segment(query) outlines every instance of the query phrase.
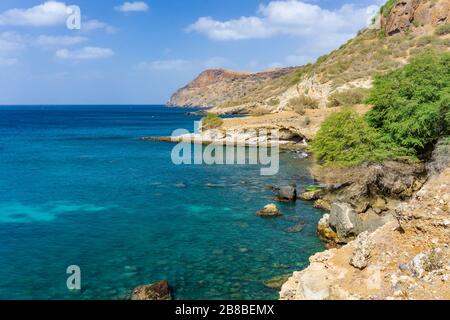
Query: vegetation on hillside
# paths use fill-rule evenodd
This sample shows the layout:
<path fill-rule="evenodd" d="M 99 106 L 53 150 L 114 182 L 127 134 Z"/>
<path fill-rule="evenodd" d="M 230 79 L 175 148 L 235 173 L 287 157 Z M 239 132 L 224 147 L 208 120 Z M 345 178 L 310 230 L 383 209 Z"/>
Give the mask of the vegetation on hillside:
<path fill-rule="evenodd" d="M 359 115 L 350 108 L 346 108 L 341 111 L 336 112 L 329 116 L 322 125 L 311 146 L 316 158 L 321 165 L 328 166 L 335 166 L 344 167 L 357 165 L 363 162 L 378 162 L 388 158 L 397 157 L 406 155 L 406 152 L 400 148 L 395 148 L 379 134 L 377 130 L 369 126 L 362 116 Z"/>
<path fill-rule="evenodd" d="M 374 107 L 367 115 L 366 119 L 371 126 L 378 129 L 382 134 L 391 139 L 398 145 L 413 150 L 418 153 L 422 152 L 426 147 L 436 142 L 439 137 L 449 133 L 449 128 L 450 74 L 450 54 L 437 55 L 433 53 L 427 53 L 412 60 L 411 63 L 400 69 L 375 78 L 373 89 L 368 100 Z"/>
<path fill-rule="evenodd" d="M 358 104 L 364 103 L 368 96 L 369 89 L 359 88 L 348 89 L 350 90 L 341 91 L 337 91 L 330 95 L 329 100 L 328 107 L 350 106 Z"/>
<path fill-rule="evenodd" d="M 413 157 L 420 156 L 429 146 L 433 146 L 440 137 L 449 136 L 450 130 L 450 54 L 438 54 L 429 52 L 411 60 L 409 64 L 400 69 L 376 77 L 373 88 L 370 93 L 369 102 L 375 106 L 364 118 L 349 109 L 334 113 L 324 122 L 312 144 L 312 149 L 316 156 L 319 163 L 326 166 L 351 166 L 366 162 L 378 162 L 388 159 L 403 157 Z"/>

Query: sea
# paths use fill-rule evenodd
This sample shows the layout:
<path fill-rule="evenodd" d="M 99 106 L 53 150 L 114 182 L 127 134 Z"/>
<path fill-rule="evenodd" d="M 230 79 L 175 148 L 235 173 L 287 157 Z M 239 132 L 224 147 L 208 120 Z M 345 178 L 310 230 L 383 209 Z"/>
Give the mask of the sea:
<path fill-rule="evenodd" d="M 267 287 L 267 280 L 288 275 L 307 266 L 309 256 L 325 248 L 316 235 L 316 225 L 322 214 L 309 203 L 300 201 L 295 204 L 279 203 L 283 216 L 274 220 L 256 217 L 256 211 L 275 201 L 272 187 L 296 183 L 299 190 L 314 183 L 310 173 L 311 160 L 293 152 L 285 152 L 280 155 L 280 172 L 273 176 L 261 176 L 259 165 L 176 165 L 171 161 L 172 143 L 144 141 L 141 137 L 170 135 L 176 129 L 193 130 L 198 116 L 186 115 L 188 110 L 155 105 L 144 106 L 85 106 L 0 106 L 0 299 L 68 299 L 127 300 L 134 287 L 163 280 L 169 281 L 174 299 L 196 300 L 201 299 L 277 299 L 279 289 Z M 80 290 L 70 290 L 67 285 L 69 266 L 78 266 L 80 271 Z"/>

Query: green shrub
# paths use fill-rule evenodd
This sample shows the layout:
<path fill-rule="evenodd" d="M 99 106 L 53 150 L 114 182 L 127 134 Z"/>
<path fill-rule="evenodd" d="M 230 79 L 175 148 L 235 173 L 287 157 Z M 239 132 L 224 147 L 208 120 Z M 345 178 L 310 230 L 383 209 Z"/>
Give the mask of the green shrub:
<path fill-rule="evenodd" d="M 219 127 L 223 124 L 223 119 L 218 116 L 217 114 L 213 113 L 208 113 L 206 117 L 204 117 L 201 119 L 202 123 L 202 129 L 205 130 L 215 129 Z"/>
<path fill-rule="evenodd" d="M 391 143 L 386 140 L 373 128 L 368 125 L 364 118 L 351 109 L 347 108 L 343 110 L 332 114 L 325 120 L 311 145 L 313 151 L 319 163 L 325 166 L 342 166 L 344 167 L 356 165 L 365 162 L 379 162 L 385 159 L 400 156 L 407 155 L 404 151 L 397 148 L 393 148 Z"/>
<path fill-rule="evenodd" d="M 390 13 L 394 7 L 397 1 L 398 0 L 389 0 L 381 7 L 380 12 L 384 17 L 387 17 Z"/>
<path fill-rule="evenodd" d="M 317 109 L 319 106 L 319 102 L 315 99 L 305 95 L 301 95 L 301 96 L 293 98 L 290 99 L 288 103 L 288 107 L 292 109 L 294 111 L 302 115 L 304 114 L 306 109 Z"/>
<path fill-rule="evenodd" d="M 450 34 L 450 23 L 445 23 L 445 24 L 438 26 L 435 30 L 435 34 L 439 36 L 443 36 L 444 35 Z"/>
<path fill-rule="evenodd" d="M 365 117 L 372 127 L 379 129 L 384 136 L 402 147 L 413 150 L 417 153 L 423 152 L 426 147 L 436 142 L 439 137 L 449 133 L 448 113 L 450 98 L 450 53 L 439 55 L 429 52 L 412 59 L 411 63 L 397 70 L 376 77 L 368 101 L 375 106 Z"/>
<path fill-rule="evenodd" d="M 368 98 L 369 89 L 359 88 L 351 89 L 344 91 L 335 92 L 329 96 L 329 100 L 328 107 L 349 106 L 362 103 Z"/>

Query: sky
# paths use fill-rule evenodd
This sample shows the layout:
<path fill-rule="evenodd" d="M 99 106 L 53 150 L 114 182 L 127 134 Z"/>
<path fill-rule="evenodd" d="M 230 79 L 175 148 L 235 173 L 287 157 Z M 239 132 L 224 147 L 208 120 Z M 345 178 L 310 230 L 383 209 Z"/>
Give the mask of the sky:
<path fill-rule="evenodd" d="M 259 71 L 279 67 L 303 65 L 340 46 L 366 26 L 384 0 L 167 0 L 126 1 L 114 0 L 93 1 L 89 0 L 48 1 L 41 0 L 1 0 L 0 5 L 0 105 L 27 104 L 164 104 L 175 91 L 192 80 L 202 71 L 209 68 L 221 68 L 245 71 Z"/>

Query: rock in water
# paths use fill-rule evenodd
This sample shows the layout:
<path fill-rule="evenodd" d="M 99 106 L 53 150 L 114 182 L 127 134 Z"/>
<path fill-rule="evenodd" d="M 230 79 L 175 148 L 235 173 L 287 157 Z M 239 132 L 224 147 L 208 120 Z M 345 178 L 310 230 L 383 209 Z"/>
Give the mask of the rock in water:
<path fill-rule="evenodd" d="M 351 259 L 350 264 L 359 269 L 362 270 L 368 266 L 369 261 L 372 248 L 372 242 L 368 231 L 362 233 L 357 237 L 356 242 L 356 247 L 354 251 Z"/>
<path fill-rule="evenodd" d="M 286 186 L 280 188 L 277 195 L 277 199 L 278 201 L 287 202 L 295 202 L 297 197 L 297 195 L 296 188 L 292 186 Z"/>
<path fill-rule="evenodd" d="M 168 282 L 164 280 L 150 285 L 139 286 L 133 290 L 131 299 L 134 300 L 170 300 L 172 299 Z"/>
<path fill-rule="evenodd" d="M 306 223 L 305 221 L 301 221 L 295 225 L 286 229 L 286 232 L 289 233 L 297 233 L 302 232 L 306 225 Z"/>
<path fill-rule="evenodd" d="M 264 217 L 278 217 L 282 215 L 280 211 L 275 204 L 270 204 L 266 206 L 261 210 L 257 212 L 257 216 Z"/>
<path fill-rule="evenodd" d="M 265 286 L 272 289 L 276 289 L 280 290 L 282 288 L 283 284 L 287 282 L 287 281 L 291 275 L 292 274 L 287 274 L 289 275 L 284 275 L 275 277 L 271 279 L 267 280 L 263 282 L 264 286 Z"/>

